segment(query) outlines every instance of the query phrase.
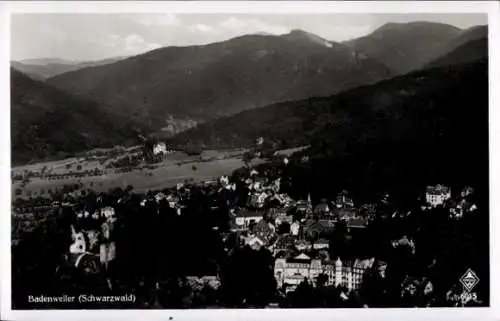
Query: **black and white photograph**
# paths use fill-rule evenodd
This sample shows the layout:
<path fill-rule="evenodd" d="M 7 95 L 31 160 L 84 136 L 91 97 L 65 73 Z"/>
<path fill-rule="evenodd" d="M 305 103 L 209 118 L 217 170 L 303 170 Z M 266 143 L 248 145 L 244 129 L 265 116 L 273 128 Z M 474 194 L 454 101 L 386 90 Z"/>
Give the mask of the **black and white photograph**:
<path fill-rule="evenodd" d="M 147 12 L 47 12 L 10 12 L 7 107 L 2 108 L 10 126 L 8 146 L 10 181 L 3 191 L 10 203 L 1 224 L 9 236 L 9 259 L 2 258 L 2 266 L 9 265 L 10 310 L 150 310 L 307 309 L 358 309 L 389 308 L 429 310 L 440 308 L 489 308 L 492 304 L 492 258 L 490 138 L 491 115 L 491 17 L 487 11 L 435 12 L 336 12 L 332 10 L 281 12 L 275 6 L 267 11 L 234 11 L 180 12 L 173 7 Z"/>

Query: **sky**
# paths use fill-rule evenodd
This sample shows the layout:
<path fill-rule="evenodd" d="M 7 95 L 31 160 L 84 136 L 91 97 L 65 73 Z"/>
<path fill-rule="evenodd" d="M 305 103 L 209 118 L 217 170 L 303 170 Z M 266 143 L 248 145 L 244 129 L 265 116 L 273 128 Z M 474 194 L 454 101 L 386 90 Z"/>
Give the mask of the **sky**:
<path fill-rule="evenodd" d="M 299 29 L 313 33 L 332 41 L 343 41 L 368 34 L 385 23 L 392 22 L 430 21 L 450 24 L 460 28 L 466 28 L 477 25 L 487 24 L 487 14 L 287 14 L 281 15 L 271 14 L 98 14 L 13 14 L 11 20 L 11 60 L 19 60 L 41 58 L 57 58 L 78 61 L 87 61 L 135 55 L 166 46 L 180 46 L 199 45 L 221 41 L 243 35 L 263 32 L 277 35 L 287 33 L 293 29 Z"/>

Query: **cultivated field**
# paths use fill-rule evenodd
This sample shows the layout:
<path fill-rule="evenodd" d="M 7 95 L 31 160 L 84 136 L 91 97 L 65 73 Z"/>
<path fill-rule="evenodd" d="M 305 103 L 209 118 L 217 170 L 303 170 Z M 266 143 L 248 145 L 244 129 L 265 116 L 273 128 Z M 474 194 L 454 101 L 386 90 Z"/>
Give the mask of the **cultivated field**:
<path fill-rule="evenodd" d="M 41 195 L 46 195 L 49 189 L 54 190 L 68 184 L 81 183 L 85 189 L 89 188 L 98 191 L 107 191 L 111 188 L 119 187 L 124 188 L 131 184 L 135 191 L 142 192 L 171 187 L 187 180 L 194 182 L 200 182 L 231 173 L 236 169 L 245 166 L 240 156 L 245 150 L 234 150 L 222 151 L 208 150 L 197 156 L 179 152 L 175 152 L 166 156 L 165 160 L 160 163 L 154 164 L 155 169 L 138 168 L 126 173 L 115 173 L 115 169 L 105 169 L 105 175 L 53 180 L 34 178 L 22 189 L 24 197 L 30 195 L 36 196 Z M 21 172 L 25 170 L 39 170 L 44 166 L 55 166 L 53 173 L 68 172 L 65 164 L 72 164 L 72 171 L 78 164 L 84 169 L 102 168 L 97 161 L 87 161 L 80 159 L 73 158 L 54 162 L 48 162 L 13 168 L 13 172 Z M 14 195 L 14 191 L 21 186 L 21 182 L 15 182 L 12 186 L 12 197 L 20 197 Z"/>

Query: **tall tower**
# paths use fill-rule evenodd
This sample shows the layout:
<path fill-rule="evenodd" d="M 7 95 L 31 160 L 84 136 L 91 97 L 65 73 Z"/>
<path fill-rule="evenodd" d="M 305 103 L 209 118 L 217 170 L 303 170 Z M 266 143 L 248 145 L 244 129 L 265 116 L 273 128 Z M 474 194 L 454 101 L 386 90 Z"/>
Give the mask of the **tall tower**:
<path fill-rule="evenodd" d="M 342 262 L 340 259 L 340 257 L 338 257 L 335 263 L 335 286 L 340 286 L 342 283 Z"/>
<path fill-rule="evenodd" d="M 70 253 L 74 254 L 78 254 L 85 253 L 87 249 L 86 243 L 83 232 L 76 232 L 76 231 L 73 225 L 71 225 L 72 234 L 72 238 L 75 242 L 70 245 Z"/>
<path fill-rule="evenodd" d="M 306 209 L 307 214 L 312 214 L 313 210 L 312 206 L 311 195 L 312 194 L 308 193 L 307 204 L 307 211 Z"/>

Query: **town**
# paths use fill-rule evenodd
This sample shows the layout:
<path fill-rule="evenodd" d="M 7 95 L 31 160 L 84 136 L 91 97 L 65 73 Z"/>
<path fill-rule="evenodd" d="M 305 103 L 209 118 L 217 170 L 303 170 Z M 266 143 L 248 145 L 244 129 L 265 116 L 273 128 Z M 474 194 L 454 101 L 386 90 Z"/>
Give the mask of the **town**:
<path fill-rule="evenodd" d="M 475 265 L 474 254 L 466 251 L 479 246 L 469 241 L 482 242 L 474 226 L 485 217 L 473 187 L 464 185 L 453 188 L 439 184 L 424 186 L 409 206 L 402 206 L 387 192 L 374 195 L 371 203 L 359 203 L 348 190 L 339 190 L 329 198 L 317 197 L 304 186 L 298 189 L 287 168 L 308 161 L 306 156 L 295 158 L 274 153 L 266 162 L 252 163 L 252 159 L 261 157 L 261 152 L 256 148 L 242 156 L 246 165 L 232 173 L 199 183 L 186 181 L 170 188 L 139 193 L 131 186 L 100 192 L 74 184 L 53 191 L 46 197 L 16 198 L 13 202 L 13 279 L 16 284 L 13 295 L 20 298 L 39 291 L 56 295 L 86 292 L 98 295 L 134 293 L 138 300 L 133 303 L 120 303 L 119 308 L 169 308 L 378 307 L 420 307 L 481 306 L 487 291 L 476 289 L 480 295 L 463 301 L 460 278 L 469 268 L 482 276 L 485 272 Z M 143 158 L 159 155 L 170 156 L 164 144 L 150 145 L 152 153 L 144 152 Z M 75 303 L 58 308 L 81 307 Z M 263 138 L 258 138 L 256 147 L 263 145 Z"/>

